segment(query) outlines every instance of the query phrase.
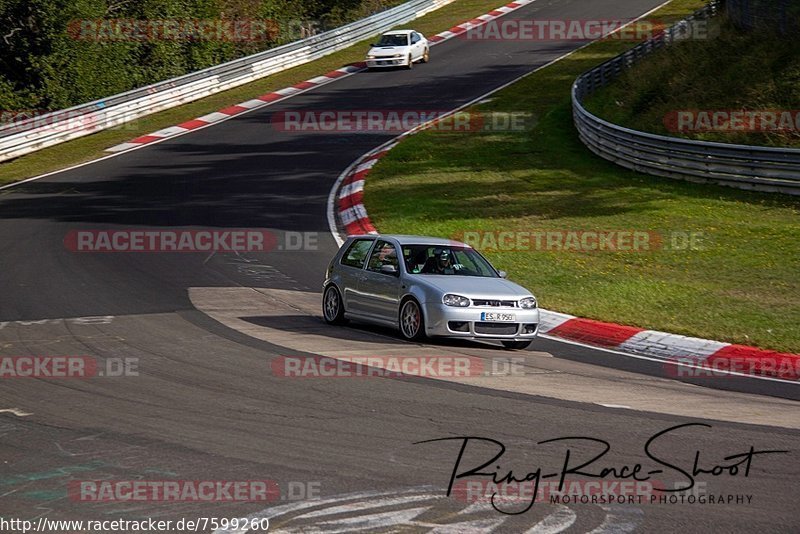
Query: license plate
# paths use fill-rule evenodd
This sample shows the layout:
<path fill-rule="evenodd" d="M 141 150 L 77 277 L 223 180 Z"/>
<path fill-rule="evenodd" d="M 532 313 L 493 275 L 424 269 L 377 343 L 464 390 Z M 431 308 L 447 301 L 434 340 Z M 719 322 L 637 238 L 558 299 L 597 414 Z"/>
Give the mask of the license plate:
<path fill-rule="evenodd" d="M 486 312 L 481 312 L 481 321 L 486 322 L 515 322 L 516 320 L 515 314 L 506 313 Z"/>

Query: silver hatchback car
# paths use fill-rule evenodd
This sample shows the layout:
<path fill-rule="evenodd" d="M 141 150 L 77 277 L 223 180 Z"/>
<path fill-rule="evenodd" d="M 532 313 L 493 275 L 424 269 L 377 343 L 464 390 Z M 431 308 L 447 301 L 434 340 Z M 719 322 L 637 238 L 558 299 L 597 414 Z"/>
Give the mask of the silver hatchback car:
<path fill-rule="evenodd" d="M 478 252 L 466 244 L 439 238 L 393 235 L 363 235 L 349 237 L 328 266 L 323 287 L 323 315 L 328 324 L 343 324 L 352 319 L 399 328 L 403 337 L 409 340 L 420 340 L 428 336 L 438 336 L 501 341 L 507 349 L 525 349 L 537 335 L 539 326 L 539 312 L 536 299 L 527 289 L 505 279 L 505 273 L 497 270 Z"/>

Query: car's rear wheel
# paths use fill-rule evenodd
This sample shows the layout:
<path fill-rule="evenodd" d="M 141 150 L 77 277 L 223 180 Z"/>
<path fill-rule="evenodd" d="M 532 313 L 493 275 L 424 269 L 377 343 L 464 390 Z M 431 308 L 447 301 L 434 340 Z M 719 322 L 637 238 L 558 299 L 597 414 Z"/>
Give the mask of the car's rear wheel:
<path fill-rule="evenodd" d="M 337 288 L 333 285 L 329 285 L 326 289 L 323 295 L 323 315 L 325 320 L 328 324 L 337 325 L 345 324 L 347 321 L 344 316 L 344 305 L 340 294 Z"/>
<path fill-rule="evenodd" d="M 522 350 L 530 346 L 532 342 L 531 340 L 526 340 L 524 341 L 502 341 L 503 346 L 507 349 L 512 350 Z"/>
<path fill-rule="evenodd" d="M 401 334 L 406 340 L 417 341 L 425 338 L 425 333 L 424 318 L 420 306 L 416 300 L 410 298 L 402 304 L 400 312 L 399 327 Z"/>
<path fill-rule="evenodd" d="M 430 55 L 429 48 L 426 48 L 424 53 L 422 57 L 422 62 L 424 63 L 428 63 L 430 59 Z"/>
<path fill-rule="evenodd" d="M 408 59 L 407 69 L 412 69 L 413 67 L 413 61 L 412 56 L 413 55 L 409 54 Z"/>

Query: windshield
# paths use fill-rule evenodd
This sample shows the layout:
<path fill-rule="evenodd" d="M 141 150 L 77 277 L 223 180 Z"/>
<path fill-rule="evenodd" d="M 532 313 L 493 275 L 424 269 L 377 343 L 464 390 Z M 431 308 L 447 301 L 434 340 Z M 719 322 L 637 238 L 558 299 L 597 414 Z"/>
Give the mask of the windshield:
<path fill-rule="evenodd" d="M 408 46 L 408 36 L 406 35 L 394 34 L 396 35 L 383 35 L 375 46 L 381 47 L 398 46 Z"/>
<path fill-rule="evenodd" d="M 403 245 L 402 250 L 407 272 L 411 274 L 430 275 L 451 275 L 485 277 L 497 278 L 498 274 L 489 263 L 474 249 L 461 247 L 434 245 Z"/>

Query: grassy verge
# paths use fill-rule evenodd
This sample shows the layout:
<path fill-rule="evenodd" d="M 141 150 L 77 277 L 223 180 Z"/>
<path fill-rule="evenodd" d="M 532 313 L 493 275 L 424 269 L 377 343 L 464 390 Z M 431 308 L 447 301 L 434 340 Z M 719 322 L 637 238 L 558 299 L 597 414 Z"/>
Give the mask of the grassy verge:
<path fill-rule="evenodd" d="M 739 30 L 723 19 L 712 24 L 710 34 L 718 36 L 708 40 L 688 40 L 663 50 L 635 66 L 613 83 L 588 99 L 587 107 L 591 112 L 612 122 L 632 128 L 664 135 L 679 135 L 693 139 L 732 143 L 800 147 L 800 133 L 798 129 L 782 132 L 705 132 L 681 134 L 674 131 L 677 110 L 800 110 L 800 39 L 768 30 L 749 32 Z"/>
<path fill-rule="evenodd" d="M 272 91 L 283 88 L 357 61 L 362 61 L 370 40 L 365 41 L 321 59 L 188 104 L 138 119 L 122 128 L 109 130 L 50 147 L 0 164 L 0 184 L 9 183 L 91 160 L 106 155 L 105 149 L 133 138 L 201 116 Z M 502 4 L 502 0 L 459 0 L 404 26 L 411 26 L 425 34 L 434 34 L 492 10 Z"/>
<path fill-rule="evenodd" d="M 663 179 L 629 172 L 592 155 L 580 142 L 572 124 L 569 89 L 576 76 L 630 46 L 616 40 L 594 44 L 494 95 L 493 101 L 475 108 L 482 113 L 532 112 L 538 119 L 536 126 L 523 131 L 463 133 L 430 130 L 406 139 L 374 168 L 366 185 L 365 201 L 371 217 L 381 231 L 454 237 L 470 231 L 528 231 L 633 230 L 654 232 L 665 238 L 664 246 L 647 252 L 533 250 L 528 246 L 512 252 L 483 248 L 494 263 L 537 294 L 543 307 L 591 318 L 793 352 L 800 352 L 800 239 L 800 202 L 796 199 Z M 662 20 L 684 15 L 698 7 L 698 1 L 677 0 L 653 16 Z M 699 233 L 703 240 L 686 250 L 683 233 Z"/>

